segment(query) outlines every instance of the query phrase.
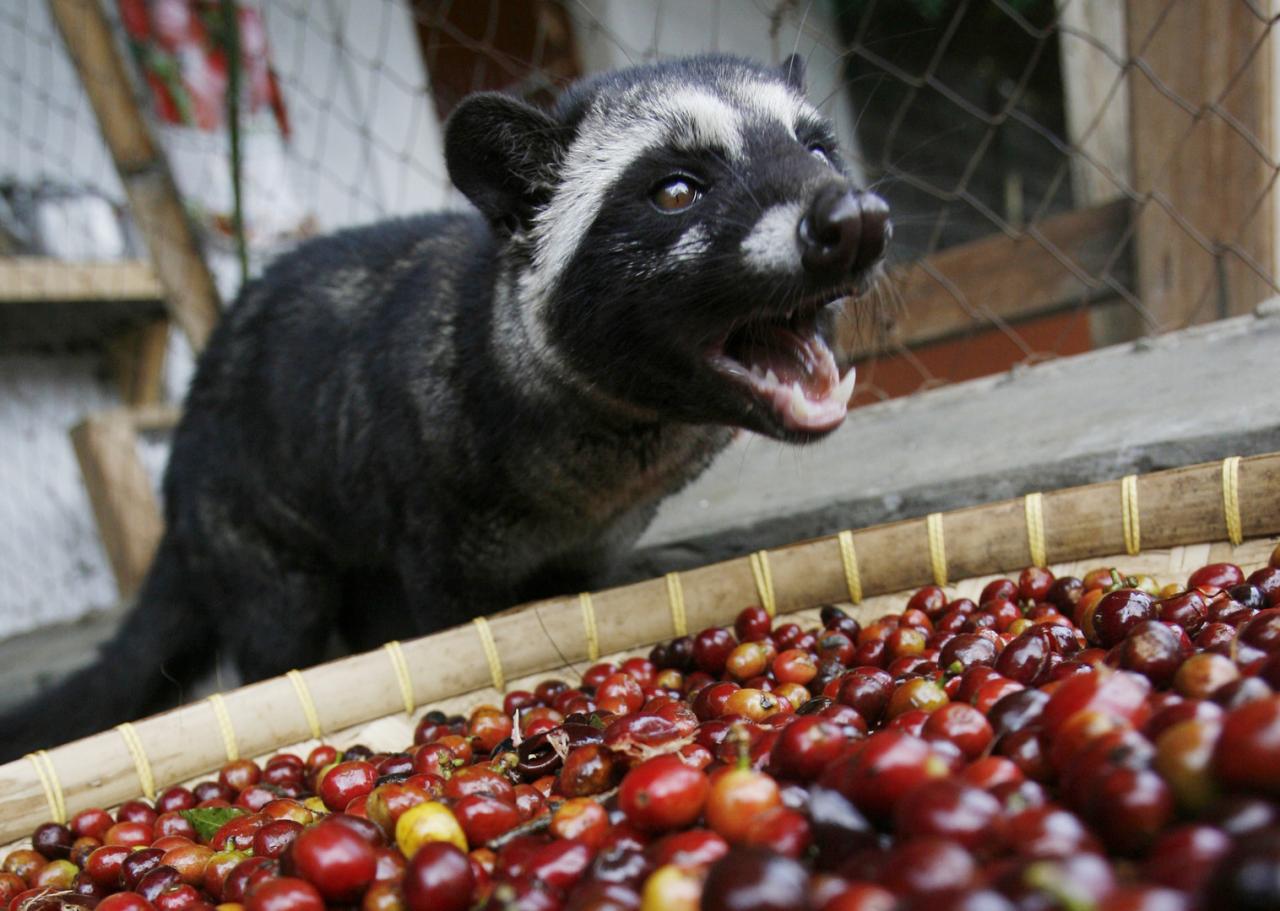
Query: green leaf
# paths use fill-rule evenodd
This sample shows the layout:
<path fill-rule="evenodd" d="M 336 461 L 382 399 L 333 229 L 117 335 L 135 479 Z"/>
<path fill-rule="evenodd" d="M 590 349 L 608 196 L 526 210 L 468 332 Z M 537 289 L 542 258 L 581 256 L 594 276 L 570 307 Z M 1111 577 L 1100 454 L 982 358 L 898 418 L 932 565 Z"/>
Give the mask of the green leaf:
<path fill-rule="evenodd" d="M 180 815 L 194 826 L 201 843 L 208 843 L 222 826 L 231 820 L 247 814 L 247 810 L 235 807 L 206 807 L 180 811 Z"/>

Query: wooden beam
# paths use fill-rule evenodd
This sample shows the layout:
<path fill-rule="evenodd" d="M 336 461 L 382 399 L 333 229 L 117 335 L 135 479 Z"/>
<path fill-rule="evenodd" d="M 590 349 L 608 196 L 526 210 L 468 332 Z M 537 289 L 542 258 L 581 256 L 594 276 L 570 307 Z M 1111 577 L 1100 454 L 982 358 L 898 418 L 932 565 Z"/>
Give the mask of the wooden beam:
<path fill-rule="evenodd" d="M 180 407 L 173 405 L 151 405 L 128 408 L 122 412 L 137 433 L 170 432 L 174 430 L 181 418 L 182 413 Z"/>
<path fill-rule="evenodd" d="M 891 293 L 902 298 L 883 339 L 867 338 L 855 324 L 842 327 L 841 346 L 853 357 L 863 357 L 892 346 L 911 346 L 939 340 L 965 331 L 1036 317 L 1078 305 L 1084 300 L 1113 296 L 1115 290 L 1097 278 L 1107 269 L 1118 284 L 1127 282 L 1127 258 L 1116 251 L 1124 244 L 1129 221 L 1127 203 L 1118 201 L 1054 216 L 1015 236 L 997 235 L 946 249 L 890 273 Z"/>
<path fill-rule="evenodd" d="M 1129 76 L 1124 68 L 1127 52 L 1124 7 L 1113 0 L 1058 0 L 1060 58 L 1068 140 L 1082 153 L 1072 157 L 1071 166 L 1073 195 L 1077 206 L 1090 206 L 1120 198 L 1131 185 Z"/>
<path fill-rule="evenodd" d="M 126 404 L 133 406 L 158 404 L 163 397 L 163 370 L 166 357 L 170 322 L 166 319 L 159 319 L 117 334 L 106 342 L 106 352 L 109 369 Z"/>
<path fill-rule="evenodd" d="M 90 343 L 105 350 L 108 366 L 127 405 L 158 403 L 162 393 L 163 368 L 168 338 L 168 320 L 156 318 L 164 292 L 149 263 L 138 261 L 106 262 L 68 262 L 45 257 L 0 258 L 0 332 L 9 334 L 0 350 L 55 349 L 64 341 L 69 350 Z"/>
<path fill-rule="evenodd" d="M 199 245 L 163 156 L 135 100 L 125 68 L 99 0 L 49 0 L 53 16 L 84 87 L 127 194 L 130 207 L 147 244 L 171 314 L 197 352 L 202 349 L 219 315 L 220 303 L 214 280 L 201 254 Z"/>
<path fill-rule="evenodd" d="M 163 289 L 150 265 L 140 261 L 96 262 L 71 262 L 36 256 L 0 258 L 0 303 L 30 303 L 47 301 L 134 300 L 159 300 L 163 298 Z"/>
<path fill-rule="evenodd" d="M 71 437 L 101 538 L 121 596 L 128 598 L 138 591 L 160 539 L 163 524 L 157 499 L 137 451 L 137 432 L 127 410 L 115 410 L 91 416 L 72 429 Z"/>
<path fill-rule="evenodd" d="M 1071 158 L 1072 195 L 1077 207 L 1096 205 L 1123 197 L 1132 190 L 1131 115 L 1130 77 L 1126 68 L 1128 49 L 1124 6 L 1112 0 L 1057 0 L 1061 67 L 1067 137 L 1077 152 Z M 1114 306 L 1092 307 L 1089 315 L 1091 342 L 1098 348 L 1134 339 L 1147 330 L 1139 310 L 1121 300 Z"/>
<path fill-rule="evenodd" d="M 1273 92 L 1271 22 L 1259 18 L 1244 0 L 1126 0 L 1129 52 L 1135 63 L 1131 78 L 1134 189 L 1150 196 L 1137 211 L 1136 263 L 1139 295 L 1163 330 L 1248 312 L 1272 293 L 1276 269 L 1274 191 Z"/>

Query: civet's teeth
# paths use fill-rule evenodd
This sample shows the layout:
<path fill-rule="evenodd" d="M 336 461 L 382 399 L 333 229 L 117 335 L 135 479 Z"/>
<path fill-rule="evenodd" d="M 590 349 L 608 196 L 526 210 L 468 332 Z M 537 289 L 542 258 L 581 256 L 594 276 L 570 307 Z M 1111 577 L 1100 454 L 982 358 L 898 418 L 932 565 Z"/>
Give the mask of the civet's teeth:
<path fill-rule="evenodd" d="M 836 388 L 839 401 L 846 403 L 850 400 L 853 394 L 856 382 L 856 366 L 851 366 Z"/>
<path fill-rule="evenodd" d="M 806 397 L 799 383 L 793 383 L 789 388 L 789 399 L 787 407 L 791 415 L 799 420 L 811 417 L 815 409 L 812 403 Z"/>
<path fill-rule="evenodd" d="M 780 385 L 779 380 L 774 370 L 770 368 L 765 375 L 766 381 L 772 385 Z"/>
<path fill-rule="evenodd" d="M 813 404 L 801 394 L 797 393 L 791 396 L 790 402 L 787 402 L 787 408 L 791 413 L 791 417 L 802 418 L 813 416 L 814 409 Z"/>

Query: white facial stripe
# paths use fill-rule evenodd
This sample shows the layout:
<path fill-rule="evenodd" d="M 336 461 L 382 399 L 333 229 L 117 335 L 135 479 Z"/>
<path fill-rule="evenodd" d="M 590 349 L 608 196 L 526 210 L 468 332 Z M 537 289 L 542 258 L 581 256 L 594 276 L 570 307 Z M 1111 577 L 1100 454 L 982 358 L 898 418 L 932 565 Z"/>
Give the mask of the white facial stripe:
<path fill-rule="evenodd" d="M 685 262 L 694 260 L 703 256 L 708 252 L 710 245 L 710 238 L 705 225 L 697 224 L 687 230 L 669 250 L 669 260 L 673 262 Z"/>
<path fill-rule="evenodd" d="M 793 202 L 771 207 L 763 213 L 751 231 L 743 240 L 741 247 L 744 262 L 751 271 L 763 273 L 789 272 L 801 268 L 800 253 L 796 232 L 804 209 L 803 203 Z"/>
<path fill-rule="evenodd" d="M 543 302 L 575 254 L 612 185 L 646 152 L 664 145 L 683 147 L 713 147 L 721 150 L 732 160 L 743 155 L 742 118 L 730 103 L 706 90 L 675 86 L 666 92 L 660 89 L 647 98 L 634 98 L 632 110 L 593 111 L 585 120 L 578 137 L 567 152 L 558 189 L 547 207 L 537 216 L 532 233 L 535 253 L 532 271 L 521 279 L 521 290 L 527 301 Z"/>
<path fill-rule="evenodd" d="M 747 109 L 766 119 L 781 123 L 793 137 L 796 133 L 796 125 L 802 114 L 817 117 L 817 112 L 805 99 L 788 87 L 780 83 L 768 81 L 761 81 L 744 85 L 740 91 L 740 100 Z"/>
<path fill-rule="evenodd" d="M 673 143 L 682 148 L 716 148 L 724 151 L 731 160 L 739 160 L 743 155 L 742 120 L 740 113 L 720 97 L 700 89 L 682 88 L 663 100 L 659 115 L 666 124 L 666 132 Z"/>
<path fill-rule="evenodd" d="M 522 291 L 541 304 L 569 263 L 594 220 L 610 187 L 640 157 L 651 148 L 656 140 L 652 123 L 632 120 L 611 130 L 606 127 L 601 117 L 593 114 L 582 127 L 579 138 L 570 148 L 561 172 L 560 184 L 551 201 L 537 216 L 531 233 L 534 249 L 533 268 L 521 279 Z"/>

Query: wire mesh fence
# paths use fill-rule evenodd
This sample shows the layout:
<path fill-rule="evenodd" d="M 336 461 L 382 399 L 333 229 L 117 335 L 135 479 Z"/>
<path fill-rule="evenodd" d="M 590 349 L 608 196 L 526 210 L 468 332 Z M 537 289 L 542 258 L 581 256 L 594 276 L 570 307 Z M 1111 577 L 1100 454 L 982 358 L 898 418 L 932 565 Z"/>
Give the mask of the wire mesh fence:
<path fill-rule="evenodd" d="M 1260 0 L 285 0 L 4 0 L 0 8 L 0 441 L 10 456 L 0 494 L 0 636 L 113 599 L 112 577 L 64 430 L 79 419 L 121 399 L 137 405 L 179 400 L 218 297 L 227 307 L 242 279 L 237 242 L 243 236 L 250 272 L 305 237 L 370 220 L 465 204 L 450 187 L 442 155 L 442 122 L 465 93 L 480 89 L 509 91 L 540 105 L 581 74 L 703 50 L 732 52 L 772 62 L 798 51 L 807 61 L 809 96 L 831 119 L 862 181 L 890 202 L 896 230 L 878 320 L 849 320 L 842 340 L 860 366 L 856 405 L 1248 311 L 1276 290 L 1275 8 Z M 110 41 L 94 43 L 91 19 L 101 15 Z M 164 452 L 149 446 L 152 477 Z M 174 212 L 196 227 L 186 240 Z M 171 173 L 176 193 L 153 177 Z"/>

